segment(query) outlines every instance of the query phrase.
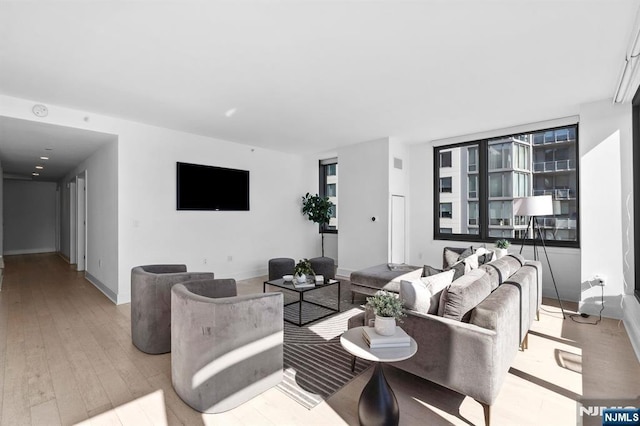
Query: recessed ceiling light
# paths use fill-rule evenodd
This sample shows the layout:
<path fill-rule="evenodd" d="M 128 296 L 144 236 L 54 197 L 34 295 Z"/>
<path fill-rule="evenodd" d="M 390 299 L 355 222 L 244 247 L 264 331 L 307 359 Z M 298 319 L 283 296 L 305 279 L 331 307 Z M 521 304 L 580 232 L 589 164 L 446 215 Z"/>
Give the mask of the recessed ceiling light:
<path fill-rule="evenodd" d="M 35 172 L 33 172 L 32 175 L 35 176 L 39 176 L 39 173 Z"/>
<path fill-rule="evenodd" d="M 229 118 L 230 117 L 231 117 L 237 112 L 237 108 L 231 108 L 225 112 L 225 116 Z"/>
<path fill-rule="evenodd" d="M 45 156 L 41 156 L 40 159 L 43 160 L 49 160 L 49 157 Z"/>
<path fill-rule="evenodd" d="M 44 167 L 40 165 L 36 165 L 38 166 L 35 166 L 35 168 L 40 170 L 44 169 Z"/>

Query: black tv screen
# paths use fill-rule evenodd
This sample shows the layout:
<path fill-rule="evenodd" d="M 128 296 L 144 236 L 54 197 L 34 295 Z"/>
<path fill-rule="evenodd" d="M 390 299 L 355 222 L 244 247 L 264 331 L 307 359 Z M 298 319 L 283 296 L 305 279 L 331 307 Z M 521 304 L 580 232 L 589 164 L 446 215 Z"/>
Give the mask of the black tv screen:
<path fill-rule="evenodd" d="M 177 210 L 203 210 L 226 211 L 249 211 L 249 171 L 177 162 Z"/>

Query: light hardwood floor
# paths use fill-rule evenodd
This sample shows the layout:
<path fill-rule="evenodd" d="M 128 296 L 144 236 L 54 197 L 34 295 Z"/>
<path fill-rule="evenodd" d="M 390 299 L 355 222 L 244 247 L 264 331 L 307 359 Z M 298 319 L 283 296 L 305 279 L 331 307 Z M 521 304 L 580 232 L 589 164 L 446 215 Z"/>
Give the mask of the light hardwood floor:
<path fill-rule="evenodd" d="M 130 305 L 115 305 L 55 254 L 5 257 L 4 281 L 0 299 L 0 425 L 106 424 L 111 425 L 177 424 L 202 425 L 324 425 L 357 424 L 357 400 L 371 372 L 367 371 L 317 407 L 307 410 L 274 388 L 231 411 L 216 415 L 201 415 L 185 405 L 171 388 L 170 354 L 151 356 L 138 351 L 130 342 Z M 539 322 L 534 323 L 527 351 L 518 353 L 492 412 L 493 425 L 575 425 L 577 416 L 576 401 L 582 397 L 619 399 L 640 396 L 640 367 L 621 322 L 606 319 L 594 326 L 562 320 L 557 308 L 545 305 Z M 384 372 L 399 401 L 402 425 L 453 425 L 483 424 L 482 408 L 475 401 L 389 366 Z M 238 283 L 241 294 L 262 291 L 262 278 Z"/>

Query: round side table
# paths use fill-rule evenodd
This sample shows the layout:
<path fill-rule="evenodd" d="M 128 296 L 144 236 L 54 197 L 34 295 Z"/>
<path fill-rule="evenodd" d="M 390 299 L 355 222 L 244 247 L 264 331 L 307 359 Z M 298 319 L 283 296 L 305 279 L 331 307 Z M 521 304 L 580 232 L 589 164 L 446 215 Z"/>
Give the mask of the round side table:
<path fill-rule="evenodd" d="M 383 373 L 382 363 L 402 361 L 412 357 L 417 351 L 417 342 L 411 337 L 410 346 L 406 347 L 371 349 L 365 341 L 362 335 L 364 327 L 355 327 L 344 332 L 339 341 L 346 351 L 360 358 L 376 362 L 375 369 L 369 381 L 363 390 L 359 400 L 358 411 L 360 424 L 364 426 L 383 425 L 399 425 L 399 410 L 396 398 Z"/>

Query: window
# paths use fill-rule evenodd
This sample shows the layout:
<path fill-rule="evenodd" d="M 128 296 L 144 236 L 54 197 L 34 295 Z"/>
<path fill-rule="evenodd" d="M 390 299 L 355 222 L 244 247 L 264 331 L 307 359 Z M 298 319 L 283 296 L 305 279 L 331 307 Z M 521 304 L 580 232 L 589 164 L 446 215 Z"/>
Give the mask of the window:
<path fill-rule="evenodd" d="M 452 155 L 451 151 L 447 151 L 449 152 L 441 152 L 440 155 L 440 167 L 452 167 Z"/>
<path fill-rule="evenodd" d="M 478 196 L 478 176 L 476 175 L 470 175 L 468 178 L 468 198 L 473 199 L 477 198 Z"/>
<path fill-rule="evenodd" d="M 478 202 L 469 202 L 468 205 L 468 224 L 472 226 L 476 226 L 479 224 L 478 219 Z"/>
<path fill-rule="evenodd" d="M 451 193 L 452 191 L 452 178 L 450 177 L 443 177 L 445 178 L 440 178 L 440 192 L 443 193 Z"/>
<path fill-rule="evenodd" d="M 440 206 L 440 213 L 439 217 L 442 218 L 452 218 L 452 203 L 441 203 Z"/>
<path fill-rule="evenodd" d="M 328 225 L 324 225 L 324 232 L 329 233 L 337 233 L 338 227 L 338 167 L 337 158 L 331 158 L 333 159 L 321 160 L 319 167 L 320 176 L 319 183 L 320 181 L 319 195 L 322 197 L 328 197 L 333 204 L 333 207 L 331 211 L 331 219 Z"/>
<path fill-rule="evenodd" d="M 477 147 L 472 147 L 467 150 L 468 158 L 468 171 L 471 172 L 475 172 L 477 171 L 478 161 L 478 151 Z"/>
<path fill-rule="evenodd" d="M 452 234 L 452 228 L 440 228 L 440 232 L 444 234 Z"/>
<path fill-rule="evenodd" d="M 450 240 L 493 242 L 497 238 L 517 239 L 526 234 L 529 223 L 529 217 L 513 215 L 513 198 L 543 195 L 552 195 L 554 203 L 554 214 L 538 218 L 547 244 L 554 246 L 579 247 L 578 176 L 578 139 L 577 124 L 559 128 L 542 130 L 434 148 L 435 176 L 434 206 L 436 210 L 434 227 L 435 238 Z M 445 192 L 442 185 L 450 180 L 460 179 L 459 184 L 449 186 Z M 452 161 L 459 161 L 460 165 L 448 170 L 441 169 Z M 451 228 L 452 232 L 441 232 L 441 228 Z M 527 238 L 533 238 L 530 230 Z"/>

